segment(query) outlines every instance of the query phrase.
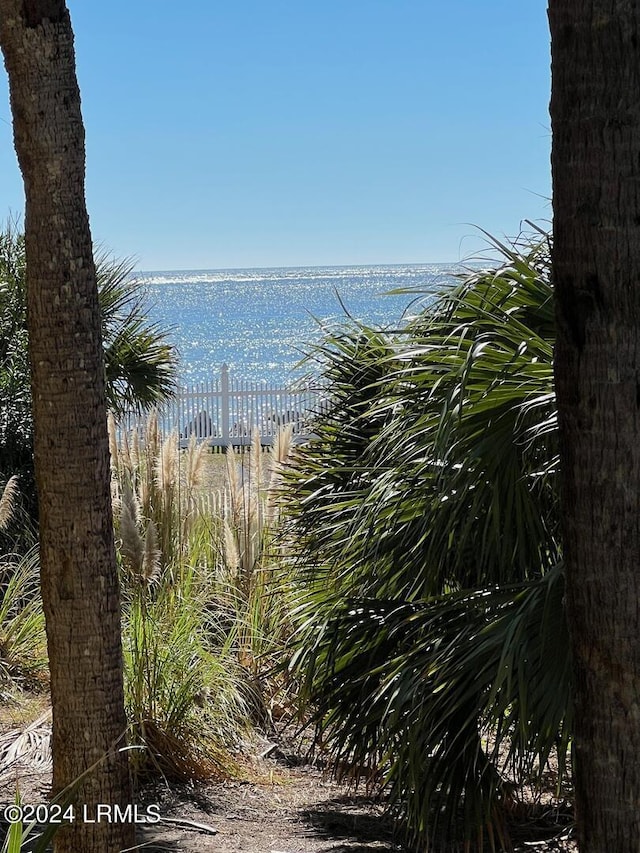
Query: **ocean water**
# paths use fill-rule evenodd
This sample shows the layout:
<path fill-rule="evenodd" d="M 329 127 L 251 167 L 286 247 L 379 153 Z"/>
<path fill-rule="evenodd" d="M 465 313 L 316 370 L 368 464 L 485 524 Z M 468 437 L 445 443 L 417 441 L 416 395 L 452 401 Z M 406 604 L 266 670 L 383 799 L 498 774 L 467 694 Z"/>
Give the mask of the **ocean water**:
<path fill-rule="evenodd" d="M 310 369 L 299 364 L 305 353 L 322 339 L 324 329 L 335 327 L 347 319 L 345 312 L 361 322 L 396 329 L 431 294 L 445 286 L 459 268 L 452 264 L 417 264 L 388 266 L 324 267 L 139 273 L 136 277 L 144 284 L 149 318 L 170 329 L 170 338 L 180 353 L 180 383 L 190 385 L 216 377 L 225 362 L 236 379 L 290 383 Z M 393 290 L 407 288 L 423 292 L 419 295 L 389 294 Z"/>

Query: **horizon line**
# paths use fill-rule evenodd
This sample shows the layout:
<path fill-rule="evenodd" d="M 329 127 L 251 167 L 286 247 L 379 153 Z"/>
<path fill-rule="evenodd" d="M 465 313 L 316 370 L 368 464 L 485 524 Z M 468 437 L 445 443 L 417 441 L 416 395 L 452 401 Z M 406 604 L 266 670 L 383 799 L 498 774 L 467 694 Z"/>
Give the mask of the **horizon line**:
<path fill-rule="evenodd" d="M 478 258 L 470 258 L 466 260 L 451 261 L 412 261 L 389 263 L 352 263 L 330 264 L 301 264 L 257 266 L 209 267 L 177 268 L 135 269 L 132 273 L 145 275 L 165 273 L 232 272 L 281 270 L 324 269 L 375 268 L 439 266 L 459 267 L 469 265 L 477 265 L 483 261 Z"/>

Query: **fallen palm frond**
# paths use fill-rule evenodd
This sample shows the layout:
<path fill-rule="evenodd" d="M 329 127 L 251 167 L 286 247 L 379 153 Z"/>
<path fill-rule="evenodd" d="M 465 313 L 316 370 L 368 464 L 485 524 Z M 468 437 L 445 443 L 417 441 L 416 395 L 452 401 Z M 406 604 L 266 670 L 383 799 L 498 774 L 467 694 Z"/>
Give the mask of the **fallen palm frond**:
<path fill-rule="evenodd" d="M 58 792 L 49 805 L 56 805 L 60 807 L 59 816 L 62 820 L 54 820 L 43 823 L 38 814 L 28 822 L 21 819 L 12 822 L 2 847 L 2 853 L 20 853 L 24 848 L 36 853 L 49 853 L 54 836 L 70 818 L 67 809 L 78 800 L 78 793 L 82 785 L 108 757 L 116 751 L 123 751 L 127 748 L 120 745 L 126 733 L 122 733 L 106 752 L 64 788 Z M 48 711 L 22 731 L 15 731 L 16 739 L 8 746 L 8 753 L 12 753 L 11 767 L 19 761 L 28 760 L 30 754 L 35 751 L 30 748 L 36 745 L 38 769 L 42 770 L 42 765 L 48 765 L 50 758 L 50 738 L 51 726 L 47 719 L 52 713 Z M 19 806 L 23 800 L 17 783 L 14 804 Z"/>
<path fill-rule="evenodd" d="M 23 728 L 11 730 L 0 735 L 0 777 L 9 775 L 15 764 L 19 763 L 32 766 L 38 769 L 51 767 L 51 710 L 47 710 L 35 720 Z"/>

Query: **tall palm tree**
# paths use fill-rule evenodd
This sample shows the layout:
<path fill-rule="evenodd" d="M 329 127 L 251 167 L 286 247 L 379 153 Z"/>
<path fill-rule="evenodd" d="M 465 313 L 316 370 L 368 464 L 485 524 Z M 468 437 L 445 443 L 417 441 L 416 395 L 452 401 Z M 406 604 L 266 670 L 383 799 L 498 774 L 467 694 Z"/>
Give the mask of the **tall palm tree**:
<path fill-rule="evenodd" d="M 564 762 L 570 730 L 571 706 L 560 543 L 558 531 L 556 426 L 552 366 L 554 325 L 547 242 L 525 247 L 500 246 L 505 260 L 497 269 L 467 274 L 456 287 L 442 293 L 400 332 L 387 333 L 357 325 L 329 338 L 317 353 L 327 385 L 328 408 L 316 422 L 316 439 L 302 450 L 287 479 L 293 528 L 299 543 L 300 617 L 290 667 L 303 682 L 303 694 L 337 766 L 375 775 L 387 787 L 393 806 L 416 839 L 478 841 L 486 830 L 506 836 L 504 811 L 516 780 L 542 771 L 552 749 Z"/>
<path fill-rule="evenodd" d="M 0 44 L 9 78 L 15 147 L 25 186 L 25 236 L 29 343 L 33 394 L 34 453 L 40 515 L 40 578 L 49 654 L 52 714 L 53 795 L 57 796 L 76 783 L 76 805 L 83 803 L 92 814 L 100 803 L 113 803 L 123 809 L 132 797 L 127 757 L 118 747 L 126 731 L 122 669 L 120 598 L 111 506 L 109 453 L 100 310 L 85 193 L 85 146 L 71 22 L 65 0 L 0 0 Z M 55 853 L 114 853 L 135 845 L 135 826 L 128 824 L 93 824 L 77 820 L 60 829 L 54 842 Z"/>
<path fill-rule="evenodd" d="M 638 508 L 640 501 L 640 242 L 638 238 L 638 181 L 640 158 L 640 64 L 638 60 L 640 5 L 619 0 L 550 0 L 548 7 L 551 33 L 552 87 L 551 101 L 554 240 L 553 265 L 557 299 L 556 377 L 561 444 L 563 516 L 567 574 L 567 609 L 575 658 L 576 714 L 575 752 L 578 837 L 582 853 L 605 850 L 630 851 L 637 848 L 640 835 L 640 726 L 636 723 L 640 701 L 640 516 Z"/>

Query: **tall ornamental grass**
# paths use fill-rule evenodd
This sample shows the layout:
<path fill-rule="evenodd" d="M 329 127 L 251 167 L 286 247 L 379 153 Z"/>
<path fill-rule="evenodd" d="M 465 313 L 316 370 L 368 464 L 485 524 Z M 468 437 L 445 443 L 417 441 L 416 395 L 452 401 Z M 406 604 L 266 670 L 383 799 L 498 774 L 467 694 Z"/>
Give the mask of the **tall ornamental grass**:
<path fill-rule="evenodd" d="M 152 415 L 142 438 L 136 431 L 117 445 L 114 423 L 110 421 L 114 504 L 118 549 L 123 577 L 123 644 L 125 667 L 125 694 L 133 741 L 143 744 L 147 750 L 134 754 L 134 766 L 140 773 L 159 772 L 170 778 L 200 779 L 234 773 L 235 764 L 229 752 L 236 747 L 248 712 L 241 694 L 240 670 L 231 651 L 213 595 L 210 565 L 195 558 L 189 545 L 200 511 L 195 497 L 204 450 L 192 443 L 186 453 L 180 455 L 175 435 L 162 438 Z"/>
<path fill-rule="evenodd" d="M 0 559 L 0 690 L 10 692 L 15 689 L 43 689 L 48 684 L 48 665 L 44 618 L 39 587 L 39 565 L 37 549 L 33 549 L 23 555 L 8 555 Z"/>
<path fill-rule="evenodd" d="M 116 441 L 115 423 L 110 421 L 114 505 L 118 548 L 123 578 L 126 699 L 135 739 L 148 747 L 135 760 L 140 772 L 161 772 L 170 777 L 198 779 L 233 773 L 238 769 L 232 756 L 252 720 L 267 721 L 276 689 L 269 673 L 288 635 L 276 535 L 279 513 L 275 493 L 290 445 L 290 430 L 279 438 L 272 454 L 262 454 L 258 435 L 249 453 L 239 454 L 230 449 L 226 459 L 226 487 L 221 494 L 210 492 L 208 468 L 218 460 L 206 455 L 206 444 L 197 445 L 194 436 L 185 452 L 179 450 L 176 434 L 162 437 L 152 415 L 142 436 L 137 431 Z"/>
<path fill-rule="evenodd" d="M 47 680 L 47 659 L 44 614 L 42 608 L 39 584 L 39 568 L 37 548 L 33 547 L 24 553 L 6 555 L 0 558 L 0 689 L 6 691 L 15 688 L 26 688 L 43 687 Z M 6 532 L 20 511 L 18 477 L 13 475 L 5 484 L 0 497 L 0 533 Z"/>
<path fill-rule="evenodd" d="M 234 645 L 239 663 L 248 676 L 254 712 L 260 722 L 270 722 L 287 711 L 289 686 L 280 666 L 286 644 L 292 630 L 291 610 L 293 595 L 288 560 L 290 546 L 283 536 L 281 520 L 283 510 L 280 499 L 283 477 L 294 458 L 292 425 L 287 425 L 278 432 L 270 452 L 262 452 L 259 433 L 254 434 L 249 454 L 229 449 L 226 455 L 227 480 L 222 511 L 222 545 L 217 587 L 217 595 L 233 614 Z"/>

